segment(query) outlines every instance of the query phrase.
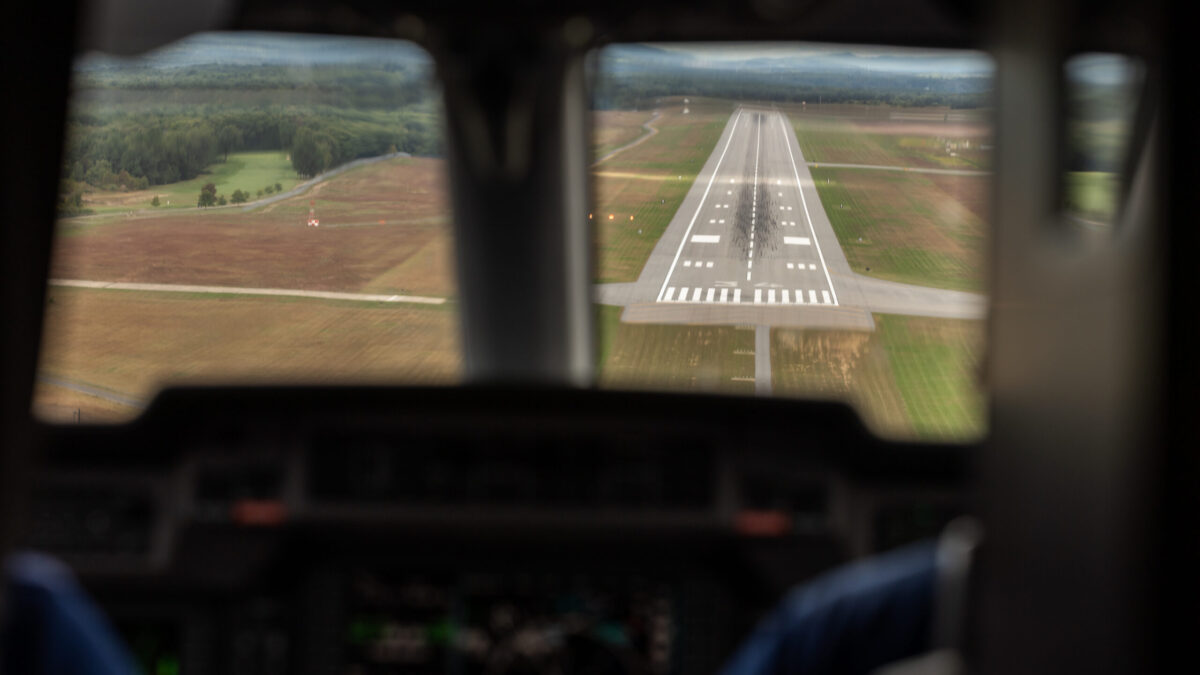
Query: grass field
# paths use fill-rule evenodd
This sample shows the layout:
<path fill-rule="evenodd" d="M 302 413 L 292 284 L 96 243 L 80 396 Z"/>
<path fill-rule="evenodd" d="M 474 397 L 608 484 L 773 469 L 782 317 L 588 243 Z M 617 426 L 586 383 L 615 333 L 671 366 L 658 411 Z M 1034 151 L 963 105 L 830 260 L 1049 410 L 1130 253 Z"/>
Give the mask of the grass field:
<path fill-rule="evenodd" d="M 193 179 L 129 192 L 93 192 L 84 196 L 84 207 L 99 213 L 151 208 L 151 201 L 155 195 L 160 199 L 159 209 L 195 208 L 202 186 L 210 182 L 215 184 L 219 194 L 229 197 L 238 189 L 250 192 L 252 200 L 257 198 L 257 191 L 278 182 L 286 192 L 302 181 L 293 168 L 287 154 L 279 151 L 231 153 L 226 161 L 213 164 L 208 171 Z"/>
<path fill-rule="evenodd" d="M 841 115 L 801 112 L 793 108 L 789 114 L 806 161 L 811 162 L 849 163 L 874 165 L 983 170 L 990 166 L 990 127 L 981 115 L 962 119 L 953 118 L 943 121 L 941 110 L 910 111 L 886 108 L 872 109 L 865 113 L 849 110 L 841 111 Z"/>
<path fill-rule="evenodd" d="M 149 293 L 51 287 L 40 372 L 146 400 L 165 384 L 189 382 L 454 383 L 459 379 L 461 365 L 456 308 L 452 305 L 438 307 L 340 302 L 291 298 L 218 297 L 167 293 Z M 73 407 L 86 409 L 90 421 L 127 419 L 137 411 L 55 387 L 39 386 L 34 410 L 54 420 Z"/>
<path fill-rule="evenodd" d="M 335 177 L 299 196 L 248 212 L 238 210 L 167 212 L 129 218 L 62 221 L 55 244 L 52 272 L 54 278 L 288 288 L 450 296 L 454 293 L 450 219 L 442 161 L 430 159 L 397 159 L 361 167 Z M 305 227 L 310 201 L 315 201 L 321 228 Z"/>
<path fill-rule="evenodd" d="M 774 390 L 777 395 L 840 399 L 852 403 L 875 432 L 891 437 L 957 441 L 979 438 L 986 428 L 983 395 L 977 382 L 977 368 L 984 338 L 982 322 L 883 315 L 875 315 L 878 329 L 875 333 L 777 328 L 772 330 L 772 365 Z"/>
<path fill-rule="evenodd" d="M 813 168 L 812 173 L 823 205 L 854 272 L 884 279 L 933 287 L 970 291 L 983 291 L 988 180 L 985 176 L 947 176 L 871 170 Z"/>
<path fill-rule="evenodd" d="M 597 281 L 602 282 L 620 282 L 636 280 L 650 253 L 672 218 L 713 149 L 733 109 L 731 103 L 716 101 L 695 101 L 689 104 L 690 114 L 682 114 L 682 103 L 665 102 L 655 126 L 660 130 L 654 137 L 616 156 L 593 169 L 595 207 L 592 213 L 597 255 Z"/>
<path fill-rule="evenodd" d="M 1066 174 L 1066 186 L 1067 212 L 1083 218 L 1109 224 L 1113 222 L 1117 209 L 1119 176 L 1115 173 L 1099 172 L 1071 172 Z"/>
<path fill-rule="evenodd" d="M 640 111 L 616 111 L 593 111 L 593 137 L 592 141 L 593 157 L 597 159 L 635 140 L 647 132 L 643 126 L 652 116 L 652 112 Z"/>
<path fill-rule="evenodd" d="M 655 390 L 754 395 L 754 327 L 665 325 L 619 323 L 621 308 L 601 306 L 598 311 L 600 346 L 598 385 L 606 389 Z"/>

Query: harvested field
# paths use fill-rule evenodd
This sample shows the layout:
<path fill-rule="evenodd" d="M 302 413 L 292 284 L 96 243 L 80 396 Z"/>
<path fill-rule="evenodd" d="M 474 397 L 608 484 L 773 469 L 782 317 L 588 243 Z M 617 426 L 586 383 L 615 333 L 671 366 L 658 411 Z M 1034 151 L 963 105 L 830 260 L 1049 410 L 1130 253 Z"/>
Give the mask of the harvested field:
<path fill-rule="evenodd" d="M 454 290 L 449 207 L 442 161 L 431 159 L 399 159 L 355 169 L 322 184 L 309 193 L 257 210 L 192 211 L 96 222 L 63 221 L 53 257 L 52 277 L 57 278 L 398 293 L 450 296 Z M 305 227 L 310 201 L 314 201 L 322 227 Z"/>
<path fill-rule="evenodd" d="M 165 384 L 206 382 L 339 383 L 455 383 L 460 377 L 461 361 L 456 308 L 374 304 L 301 299 L 130 292 L 53 287 L 49 290 L 45 334 L 40 372 L 146 400 Z M 34 409 L 51 413 L 78 402 L 52 387 L 39 387 Z M 89 415 L 112 414 L 114 422 L 132 412 L 94 404 Z"/>
<path fill-rule="evenodd" d="M 982 322 L 883 315 L 875 315 L 878 329 L 875 333 L 774 328 L 772 332 L 772 365 L 774 390 L 777 395 L 843 400 L 855 406 L 862 418 L 875 432 L 888 437 L 963 441 L 980 437 L 986 430 L 983 394 L 976 378 L 984 338 Z"/>
<path fill-rule="evenodd" d="M 813 168 L 812 173 L 822 202 L 852 269 L 858 273 L 894 281 L 955 290 L 983 291 L 985 282 L 986 220 L 989 179 L 983 176 L 948 176 L 865 170 Z"/>
<path fill-rule="evenodd" d="M 660 130 L 655 136 L 607 161 L 593 173 L 594 194 L 593 225 L 597 250 L 597 282 L 636 281 L 650 253 L 672 218 L 713 149 L 733 109 L 732 103 L 698 101 L 690 106 L 690 114 L 682 114 L 682 104 L 664 105 L 655 126 Z"/>

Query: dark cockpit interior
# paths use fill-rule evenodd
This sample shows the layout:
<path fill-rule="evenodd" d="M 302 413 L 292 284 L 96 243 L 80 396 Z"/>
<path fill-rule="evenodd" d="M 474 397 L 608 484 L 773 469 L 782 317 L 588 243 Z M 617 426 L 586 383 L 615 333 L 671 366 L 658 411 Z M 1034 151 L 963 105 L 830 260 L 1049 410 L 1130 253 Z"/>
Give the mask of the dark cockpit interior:
<path fill-rule="evenodd" d="M 966 528 L 978 537 L 962 587 L 939 586 L 932 650 L 954 659 L 918 663 L 919 672 L 1111 673 L 1167 671 L 1192 659 L 1197 531 L 1196 302 L 1189 280 L 1197 235 L 1190 219 L 1193 70 L 1183 6 L 1160 2 L 831 1 L 455 2 L 96 0 L 14 6 L 4 27 L 3 178 L 0 182 L 0 557 L 34 549 L 64 562 L 144 673 L 633 673 L 724 673 L 741 644 L 792 591 L 833 571 Z M 236 371 L 217 331 L 198 348 L 215 370 L 192 370 L 171 351 L 154 372 L 95 346 L 136 335 L 142 351 L 221 319 L 194 308 L 166 323 L 147 310 L 120 320 L 137 331 L 113 333 L 119 304 L 168 296 L 241 308 L 294 263 L 308 276 L 330 268 L 368 269 L 331 238 L 299 249 L 272 238 L 245 258 L 258 275 L 236 284 L 174 252 L 259 246 L 220 223 L 190 202 L 207 179 L 183 177 L 107 189 L 67 161 L 92 151 L 76 135 L 126 121 L 103 111 L 80 123 L 80 91 L 110 87 L 126 113 L 158 93 L 115 66 L 79 66 L 89 53 L 129 63 L 200 33 L 227 36 L 296 35 L 400 41 L 422 49 L 421 66 L 395 65 L 387 73 L 423 72 L 431 91 L 413 105 L 353 118 L 360 128 L 398 118 L 432 144 L 343 152 L 345 162 L 386 155 L 379 175 L 368 161 L 333 180 L 341 132 L 319 132 L 336 101 L 305 119 L 325 162 L 310 171 L 299 163 L 301 143 L 256 147 L 247 135 L 220 161 L 283 162 L 286 186 L 258 177 L 245 221 L 270 237 L 280 212 L 295 220 L 281 236 L 359 237 L 352 245 L 390 250 L 410 245 L 368 228 L 437 226 L 446 291 L 418 282 L 343 287 L 309 278 L 294 287 L 333 295 L 243 311 L 279 323 L 251 331 L 265 353 L 365 335 L 343 294 L 373 292 L 371 312 L 408 311 L 386 330 L 439 325 L 419 347 L 440 370 L 371 370 L 360 362 L 375 351 L 319 352 L 313 371 Z M 987 63 L 985 90 L 956 89 L 946 103 L 797 101 L 790 80 L 706 62 L 719 75 L 656 88 L 620 46 L 653 44 L 657 66 L 709 45 L 743 52 L 792 42 L 831 45 L 826 60 L 858 48 L 972 51 Z M 908 268 L 867 248 L 887 214 L 862 201 L 850 179 L 867 174 L 924 183 L 862 183 L 876 195 L 940 189 L 966 203 L 921 200 L 922 218 L 974 218 L 979 237 L 953 239 L 967 262 L 933 294 L 907 293 Z M 1112 54 L 1138 65 L 1119 157 L 1111 162 L 1104 224 L 1075 186 L 1100 172 L 1071 145 L 1080 131 L 1066 63 L 1081 54 Z M 444 195 L 445 207 L 410 203 L 411 223 L 356 203 L 365 175 Z M 890 342 L 884 359 L 891 385 L 837 364 L 877 343 L 837 341 L 855 320 Z M 719 226 L 723 160 L 741 171 L 726 191 L 749 235 L 694 234 L 693 224 Z M 944 390 L 919 365 L 963 365 L 969 403 L 923 403 Z M 239 101 L 206 84 L 151 114 L 186 116 Z M 988 131 L 966 144 L 911 147 L 927 122 L 969 128 L 980 119 Z M 170 230 L 149 261 L 113 274 L 142 243 L 137 225 L 160 217 Z M 320 329 L 297 347 L 278 332 L 328 308 Z M 966 330 L 970 359 L 916 342 Z M 836 154 L 850 129 L 869 129 L 873 155 Z M 712 343 L 750 360 L 693 372 Z M 751 286 L 751 277 L 800 271 L 816 281 Z M 928 164 L 869 172 L 886 151 Z M 831 394 L 808 383 L 843 377 L 865 386 Z M 753 252 L 770 238 L 807 266 Z M 59 319 L 86 296 L 100 303 L 71 325 Z M 64 185 L 79 186 L 82 212 L 64 214 Z M 974 203 L 954 190 L 969 181 L 988 195 Z M 128 414 L 100 420 L 81 401 Z M 119 394 L 96 373 L 139 386 Z M 637 228 L 659 227 L 664 253 Z M 186 210 L 157 202 L 186 192 Z M 36 620 L 8 610 L 6 626 Z"/>

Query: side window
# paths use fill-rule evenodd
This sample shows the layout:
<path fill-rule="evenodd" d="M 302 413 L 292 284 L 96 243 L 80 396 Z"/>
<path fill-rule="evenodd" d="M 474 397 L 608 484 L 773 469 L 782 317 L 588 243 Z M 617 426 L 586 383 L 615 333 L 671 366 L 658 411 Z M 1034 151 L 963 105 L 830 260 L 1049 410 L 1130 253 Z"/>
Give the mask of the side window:
<path fill-rule="evenodd" d="M 1111 231 L 1120 213 L 1122 176 L 1130 151 L 1130 140 L 1143 80 L 1143 68 L 1136 59 L 1122 55 L 1103 53 L 1087 53 L 1074 56 L 1063 65 L 1066 86 L 1067 126 L 1066 172 L 1064 176 L 1064 211 L 1071 225 L 1081 231 L 1094 233 Z"/>
<path fill-rule="evenodd" d="M 135 416 L 161 386 L 176 383 L 413 382 L 452 383 L 461 377 L 450 220 L 442 146 L 440 101 L 429 56 L 411 43 L 342 37 L 221 33 L 198 35 L 131 61 L 90 54 L 75 63 L 56 239 L 35 405 L 35 414 L 48 421 L 90 423 L 127 420 Z"/>

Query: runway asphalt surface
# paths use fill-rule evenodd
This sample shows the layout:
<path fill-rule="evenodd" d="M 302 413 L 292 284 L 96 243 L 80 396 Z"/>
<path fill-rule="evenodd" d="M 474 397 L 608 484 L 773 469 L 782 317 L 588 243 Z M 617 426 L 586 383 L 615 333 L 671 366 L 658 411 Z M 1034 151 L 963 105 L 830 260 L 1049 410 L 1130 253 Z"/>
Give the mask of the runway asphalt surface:
<path fill-rule="evenodd" d="M 987 309 L 984 296 L 877 280 L 854 273 L 844 255 L 822 204 L 790 123 L 781 112 L 767 108 L 740 107 L 732 115 L 713 152 L 649 258 L 637 283 L 599 285 L 597 301 L 625 306 L 623 322 L 739 324 L 873 330 L 872 312 L 980 319 Z"/>

